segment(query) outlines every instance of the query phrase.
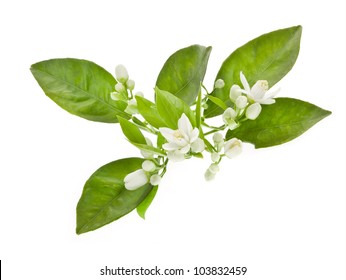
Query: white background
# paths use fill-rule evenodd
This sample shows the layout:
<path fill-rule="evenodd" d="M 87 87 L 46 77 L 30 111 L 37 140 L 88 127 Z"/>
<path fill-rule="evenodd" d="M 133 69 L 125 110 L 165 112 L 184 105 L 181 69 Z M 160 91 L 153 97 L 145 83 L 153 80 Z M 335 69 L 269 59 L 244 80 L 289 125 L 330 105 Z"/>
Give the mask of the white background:
<path fill-rule="evenodd" d="M 346 279 L 346 248 L 345 133 L 345 19 L 342 1 L 114 1 L 37 1 L 13 1 L 0 2 L 0 73 L 1 80 L 0 119 L 1 123 L 0 252 L 4 279 L 105 279 L 98 274 L 103 266 L 148 267 L 158 265 L 162 268 L 179 267 L 192 270 L 196 266 L 248 266 L 248 274 L 238 279 Z M 332 111 L 332 115 L 292 142 L 276 147 L 258 150 L 246 145 L 242 157 L 223 162 L 217 179 L 209 184 L 204 181 L 203 174 L 210 160 L 193 160 L 171 165 L 145 221 L 133 213 L 101 229 L 79 236 L 75 234 L 75 208 L 85 181 L 100 166 L 116 159 L 140 155 L 124 138 L 118 126 L 91 122 L 68 114 L 46 97 L 30 73 L 30 64 L 52 58 L 72 57 L 92 60 L 112 73 L 117 63 L 125 64 L 138 89 L 151 98 L 157 75 L 167 57 L 178 49 L 195 43 L 213 46 L 205 83 L 210 88 L 221 63 L 235 48 L 264 33 L 299 24 L 303 26 L 300 56 L 292 71 L 279 83 L 281 96 L 300 98 Z M 180 279 L 199 279 L 191 274 Z"/>

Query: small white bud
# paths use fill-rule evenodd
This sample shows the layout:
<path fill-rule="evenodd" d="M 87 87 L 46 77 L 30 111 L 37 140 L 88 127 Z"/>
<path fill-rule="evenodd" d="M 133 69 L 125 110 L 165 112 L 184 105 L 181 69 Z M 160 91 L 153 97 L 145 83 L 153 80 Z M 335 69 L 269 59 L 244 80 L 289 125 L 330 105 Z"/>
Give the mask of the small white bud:
<path fill-rule="evenodd" d="M 118 92 L 125 92 L 126 91 L 125 86 L 121 83 L 117 83 L 115 86 L 115 90 Z"/>
<path fill-rule="evenodd" d="M 116 92 L 111 92 L 110 96 L 112 100 L 119 101 L 119 100 L 123 100 L 122 95 L 120 93 Z"/>
<path fill-rule="evenodd" d="M 237 85 L 232 85 L 231 89 L 230 90 L 230 94 L 229 96 L 232 101 L 235 101 L 241 94 L 241 88 Z"/>
<path fill-rule="evenodd" d="M 142 169 L 140 169 L 128 174 L 124 179 L 125 188 L 128 190 L 135 190 L 143 186 L 148 183 L 148 178 L 144 170 Z"/>
<path fill-rule="evenodd" d="M 242 109 L 246 107 L 248 102 L 247 97 L 242 95 L 237 98 L 235 103 L 237 108 Z"/>
<path fill-rule="evenodd" d="M 206 181 L 210 181 L 214 179 L 215 178 L 215 174 L 213 173 L 208 169 L 207 169 L 204 175 Z"/>
<path fill-rule="evenodd" d="M 119 65 L 117 66 L 116 66 L 115 70 L 116 78 L 119 82 L 125 84 L 129 77 L 127 70 L 124 65 Z"/>
<path fill-rule="evenodd" d="M 220 159 L 220 154 L 216 152 L 212 152 L 211 155 L 211 160 L 214 162 L 218 162 Z"/>
<path fill-rule="evenodd" d="M 196 153 L 200 153 L 205 150 L 205 145 L 203 140 L 199 138 L 198 138 L 191 144 L 191 148 L 192 152 Z"/>
<path fill-rule="evenodd" d="M 219 79 L 215 81 L 214 87 L 218 89 L 220 89 L 224 87 L 225 85 L 225 84 L 224 80 L 220 79 Z"/>
<path fill-rule="evenodd" d="M 135 81 L 130 79 L 128 81 L 127 79 L 126 86 L 127 88 L 132 91 L 134 89 L 135 85 Z"/>
<path fill-rule="evenodd" d="M 208 169 L 211 173 L 216 174 L 218 172 L 219 172 L 220 169 L 218 164 L 214 163 L 210 165 Z"/>
<path fill-rule="evenodd" d="M 213 139 L 214 143 L 219 143 L 223 141 L 223 137 L 221 133 L 220 132 L 216 132 L 215 134 L 214 132 Z"/>
<path fill-rule="evenodd" d="M 225 155 L 229 158 L 233 158 L 237 156 L 241 153 L 242 149 L 242 143 L 239 139 L 235 138 L 233 138 L 225 142 L 224 147 L 224 151 Z"/>
<path fill-rule="evenodd" d="M 255 120 L 259 115 L 261 111 L 261 109 L 262 109 L 260 104 L 259 103 L 255 103 L 251 105 L 246 109 L 246 117 L 251 120 Z"/>
<path fill-rule="evenodd" d="M 237 114 L 234 109 L 230 108 L 227 108 L 224 112 L 222 116 L 224 123 L 227 125 L 229 129 L 233 130 L 239 126 L 239 125 L 235 120 L 235 119 L 237 116 Z"/>
<path fill-rule="evenodd" d="M 147 172 L 151 172 L 155 171 L 156 167 L 156 166 L 153 162 L 149 160 L 145 160 L 142 164 L 142 166 L 143 170 Z"/>
<path fill-rule="evenodd" d="M 156 174 L 155 174 L 151 176 L 150 179 L 150 184 L 154 186 L 156 186 L 160 184 L 162 177 L 160 175 Z"/>

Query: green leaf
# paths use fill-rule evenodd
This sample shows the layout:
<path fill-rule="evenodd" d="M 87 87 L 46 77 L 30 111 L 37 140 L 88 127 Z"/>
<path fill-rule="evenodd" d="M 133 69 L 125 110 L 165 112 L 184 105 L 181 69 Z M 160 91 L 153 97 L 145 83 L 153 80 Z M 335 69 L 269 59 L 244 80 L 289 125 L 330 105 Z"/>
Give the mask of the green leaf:
<path fill-rule="evenodd" d="M 250 86 L 254 85 L 257 80 L 267 80 L 271 88 L 274 85 L 284 77 L 292 68 L 298 56 L 300 45 L 300 41 L 302 30 L 302 26 L 293 27 L 279 30 L 265 34 L 247 43 L 233 52 L 223 63 L 219 71 L 215 80 L 219 79 L 223 79 L 225 83 L 224 87 L 220 89 L 216 89 L 210 94 L 224 101 L 228 104 L 230 89 L 232 85 L 236 84 L 242 87 L 240 80 L 240 73 L 242 70 L 248 81 Z M 224 111 L 211 102 L 208 102 L 209 108 L 204 112 L 207 118 L 221 114 Z"/>
<path fill-rule="evenodd" d="M 297 99 L 287 98 L 276 98 L 276 103 L 262 106 L 262 111 L 257 119 L 253 120 L 247 120 L 246 122 L 242 123 L 240 127 L 232 131 L 228 130 L 226 137 L 228 139 L 235 137 L 245 142 L 249 142 L 255 145 L 256 148 L 263 148 L 278 145 L 292 140 L 300 135 L 321 120 L 331 114 L 331 112 L 318 107 L 314 105 Z"/>
<path fill-rule="evenodd" d="M 208 99 L 222 109 L 223 111 L 227 109 L 228 107 L 222 100 L 218 98 L 211 95 L 206 96 L 208 97 Z"/>
<path fill-rule="evenodd" d="M 195 116 L 193 112 L 190 108 L 185 102 L 174 95 L 166 91 L 161 90 L 157 87 L 155 88 L 156 96 L 156 102 L 158 111 L 161 117 L 167 125 L 168 127 L 173 129 L 177 129 L 178 121 L 181 117 L 183 113 L 188 117 L 193 127 L 196 127 L 196 121 Z"/>
<path fill-rule="evenodd" d="M 196 107 L 196 126 L 201 129 L 201 124 L 202 108 L 201 104 L 202 102 L 202 96 L 201 87 L 200 87 L 197 98 Z"/>
<path fill-rule="evenodd" d="M 137 212 L 140 217 L 144 219 L 145 219 L 145 215 L 147 210 L 151 204 L 156 195 L 158 188 L 158 186 L 153 186 L 152 190 L 150 192 L 147 196 L 137 208 Z"/>
<path fill-rule="evenodd" d="M 141 96 L 136 96 L 138 110 L 139 112 L 149 124 L 157 128 L 163 127 L 167 126 L 159 114 L 157 109 L 156 104 L 155 104 Z"/>
<path fill-rule="evenodd" d="M 123 118 L 119 117 L 118 118 L 119 122 L 122 130 L 124 134 L 130 141 L 131 142 L 142 144 L 146 144 L 146 141 L 144 136 L 140 130 L 136 125 L 129 121 Z"/>
<path fill-rule="evenodd" d="M 130 143 L 137 147 L 138 149 L 149 152 L 162 156 L 166 156 L 166 155 L 162 150 L 146 144 L 141 144 L 134 142 L 130 141 Z"/>
<path fill-rule="evenodd" d="M 156 86 L 161 89 L 169 92 L 183 100 L 189 105 L 195 102 L 200 86 L 200 85 L 204 78 L 211 49 L 211 47 L 206 47 L 198 45 L 193 45 L 186 48 L 180 49 L 168 58 L 159 74 L 156 82 Z"/>
<path fill-rule="evenodd" d="M 129 118 L 129 114 L 123 113 L 127 105 L 124 101 L 115 101 L 110 98 L 110 93 L 114 91 L 114 87 L 116 83 L 115 79 L 111 74 L 101 67 L 94 63 L 89 61 L 76 59 L 67 58 L 65 59 L 55 59 L 39 62 L 32 65 L 30 70 L 46 95 L 61 107 L 67 111 L 73 114 L 92 121 L 111 123 L 117 122 L 117 116 L 121 116 L 125 118 Z"/>
<path fill-rule="evenodd" d="M 82 195 L 77 206 L 77 224 L 76 233 L 79 234 L 94 230 L 112 222 L 127 214 L 137 207 L 146 197 L 153 188 L 149 183 L 133 191 L 125 189 L 123 181 L 126 175 L 141 168 L 142 162 L 145 160 L 138 158 L 125 158 L 109 163 L 103 166 L 94 173 L 87 181 L 84 187 Z"/>

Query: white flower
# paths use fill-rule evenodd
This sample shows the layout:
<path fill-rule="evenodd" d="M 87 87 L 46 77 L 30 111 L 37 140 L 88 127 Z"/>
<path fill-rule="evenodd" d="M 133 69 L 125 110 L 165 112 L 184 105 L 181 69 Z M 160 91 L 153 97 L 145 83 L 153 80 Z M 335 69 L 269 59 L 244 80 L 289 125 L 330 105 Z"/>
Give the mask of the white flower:
<path fill-rule="evenodd" d="M 240 79 L 242 84 L 244 88 L 244 90 L 240 90 L 247 95 L 250 101 L 259 103 L 260 104 L 272 104 L 276 102 L 273 98 L 279 91 L 279 89 L 267 94 L 269 88 L 268 81 L 266 80 L 259 80 L 250 88 L 249 84 L 245 76 L 241 71 L 240 74 Z"/>
<path fill-rule="evenodd" d="M 225 85 L 225 84 L 224 80 L 220 79 L 219 79 L 215 81 L 214 87 L 220 89 L 224 87 Z"/>
<path fill-rule="evenodd" d="M 116 78 L 120 83 L 125 84 L 127 81 L 129 77 L 127 70 L 124 65 L 120 65 L 116 66 L 115 70 Z"/>
<path fill-rule="evenodd" d="M 224 112 L 222 116 L 224 122 L 228 127 L 231 130 L 233 130 L 239 126 L 239 125 L 235 120 L 237 116 L 237 114 L 234 109 L 230 108 L 227 108 Z"/>
<path fill-rule="evenodd" d="M 262 109 L 260 104 L 258 103 L 253 103 L 255 104 L 251 104 L 246 110 L 246 117 L 251 120 L 255 120 L 259 115 L 261 111 L 261 109 Z"/>
<path fill-rule="evenodd" d="M 156 167 L 156 166 L 153 162 L 149 160 L 145 160 L 142 164 L 142 166 L 143 170 L 147 172 L 151 172 L 155 171 Z"/>
<path fill-rule="evenodd" d="M 151 176 L 150 179 L 150 184 L 154 186 L 159 185 L 161 181 L 162 177 L 160 175 L 156 174 L 155 174 Z"/>
<path fill-rule="evenodd" d="M 239 139 L 235 138 L 233 138 L 225 142 L 224 147 L 224 151 L 225 155 L 229 158 L 233 158 L 237 156 L 241 153 L 242 149 L 242 143 Z"/>
<path fill-rule="evenodd" d="M 124 180 L 125 188 L 128 190 L 135 190 L 143 186 L 149 182 L 148 177 L 146 173 L 143 169 L 139 169 L 129 174 L 124 178 Z"/>
<path fill-rule="evenodd" d="M 169 142 L 162 145 L 163 148 L 168 152 L 167 155 L 170 160 L 175 161 L 180 161 L 184 159 L 184 155 L 189 152 L 193 145 L 195 151 L 200 151 L 201 147 L 201 139 L 198 138 L 199 132 L 198 128 L 193 128 L 188 118 L 184 113 L 178 121 L 178 130 L 173 130 L 169 128 L 161 128 L 159 129 L 164 138 Z"/>

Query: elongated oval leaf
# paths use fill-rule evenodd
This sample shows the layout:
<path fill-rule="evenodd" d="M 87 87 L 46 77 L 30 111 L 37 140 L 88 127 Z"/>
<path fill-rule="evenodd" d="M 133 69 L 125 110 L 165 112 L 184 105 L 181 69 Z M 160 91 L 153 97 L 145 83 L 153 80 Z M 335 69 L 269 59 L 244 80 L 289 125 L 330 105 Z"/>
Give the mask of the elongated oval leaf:
<path fill-rule="evenodd" d="M 257 148 L 263 148 L 278 145 L 292 140 L 300 135 L 322 119 L 331 114 L 331 112 L 323 109 L 314 105 L 297 99 L 287 98 L 277 98 L 275 103 L 271 105 L 264 105 L 259 117 L 255 120 L 249 120 L 245 122 L 238 128 L 232 131 L 228 131 L 226 138 L 229 139 L 235 137 L 243 141 L 252 143 Z"/>
<path fill-rule="evenodd" d="M 143 159 L 139 158 L 125 158 L 106 164 L 96 171 L 87 181 L 84 187 L 82 195 L 77 206 L 77 225 L 76 232 L 79 234 L 94 230 L 114 221 L 127 214 L 137 207 L 146 197 L 150 192 L 152 187 L 149 183 L 139 189 L 132 191 L 125 189 L 123 181 L 126 175 L 141 168 Z"/>
<path fill-rule="evenodd" d="M 158 186 L 154 186 L 150 192 L 147 196 L 141 203 L 142 204 L 138 205 L 137 210 L 138 215 L 142 218 L 145 219 L 145 215 L 147 210 L 151 204 L 155 197 L 158 189 Z"/>
<path fill-rule="evenodd" d="M 141 114 L 148 123 L 157 128 L 164 127 L 168 126 L 166 124 L 158 112 L 156 105 L 156 104 L 140 96 L 136 96 L 137 104 L 139 113 Z"/>
<path fill-rule="evenodd" d="M 158 111 L 160 115 L 169 128 L 177 129 L 178 121 L 184 112 L 187 117 L 188 117 L 191 123 L 195 128 L 196 124 L 196 119 L 194 114 L 189 107 L 185 102 L 174 95 L 166 91 L 163 91 L 156 87 L 155 91 L 156 93 L 156 102 Z"/>
<path fill-rule="evenodd" d="M 144 136 L 140 130 L 136 125 L 125 119 L 120 117 L 118 117 L 119 122 L 122 130 L 125 136 L 132 142 L 140 144 L 146 144 L 146 141 Z"/>
<path fill-rule="evenodd" d="M 302 28 L 301 25 L 289 28 L 283 29 L 268 33 L 256 38 L 234 51 L 223 63 L 219 71 L 215 80 L 219 79 L 223 79 L 225 83 L 224 87 L 220 89 L 214 89 L 212 95 L 219 98 L 229 104 L 229 92 L 232 85 L 236 84 L 242 86 L 240 79 L 240 71 L 243 71 L 250 85 L 254 85 L 257 80 L 267 80 L 271 88 L 274 85 L 284 77 L 291 69 L 295 63 L 299 53 Z M 205 112 L 206 117 L 212 117 L 220 114 L 224 111 L 216 105 L 209 101 L 208 108 Z"/>
<path fill-rule="evenodd" d="M 47 96 L 65 110 L 73 114 L 89 120 L 101 122 L 112 123 L 117 122 L 117 115 L 126 118 L 130 117 L 124 111 L 126 107 L 126 103 L 122 101 L 115 101 L 110 98 L 110 94 L 114 89 L 116 82 L 115 78 L 103 68 L 92 62 L 78 59 L 67 58 L 65 59 L 55 59 L 39 62 L 31 66 L 31 71 L 37 81 Z"/>
<path fill-rule="evenodd" d="M 206 47 L 198 45 L 193 45 L 186 48 L 180 49 L 168 58 L 159 74 L 156 82 L 156 86 L 161 89 L 169 92 L 183 100 L 190 106 L 195 101 L 200 87 L 200 83 L 203 81 L 205 74 L 209 57 L 211 51 L 211 47 Z"/>

